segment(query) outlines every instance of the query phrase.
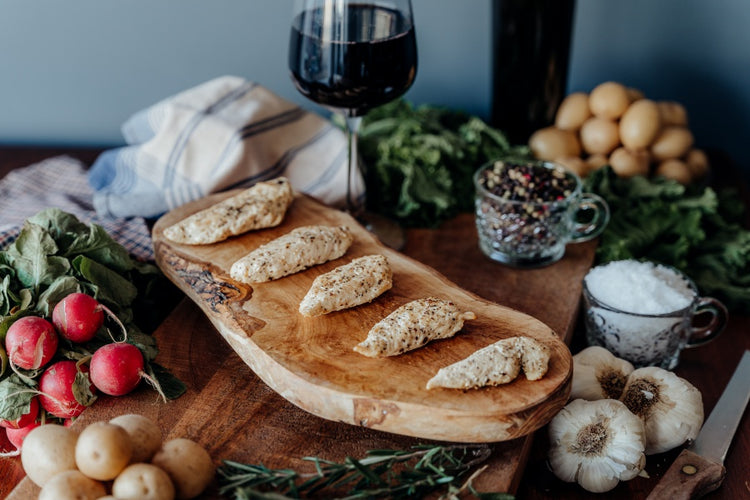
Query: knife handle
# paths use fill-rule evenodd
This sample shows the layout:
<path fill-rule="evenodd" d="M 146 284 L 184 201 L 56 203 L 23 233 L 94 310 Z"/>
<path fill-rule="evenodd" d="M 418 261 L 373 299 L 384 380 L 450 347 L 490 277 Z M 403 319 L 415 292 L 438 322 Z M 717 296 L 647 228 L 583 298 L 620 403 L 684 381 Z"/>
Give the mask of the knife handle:
<path fill-rule="evenodd" d="M 721 486 L 726 471 L 723 465 L 706 459 L 686 448 L 679 455 L 646 499 L 655 500 L 663 499 L 676 500 L 686 500 L 699 498 Z"/>

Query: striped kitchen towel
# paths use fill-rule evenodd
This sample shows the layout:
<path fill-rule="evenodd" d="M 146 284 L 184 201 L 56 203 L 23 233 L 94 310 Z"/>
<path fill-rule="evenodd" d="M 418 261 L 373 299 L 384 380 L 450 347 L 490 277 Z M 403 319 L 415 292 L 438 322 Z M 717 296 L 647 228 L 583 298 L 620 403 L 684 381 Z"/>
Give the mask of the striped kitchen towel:
<path fill-rule="evenodd" d="M 4 249 L 17 238 L 25 220 L 48 208 L 57 208 L 74 215 L 82 222 L 88 224 L 95 223 L 103 227 L 112 238 L 128 250 L 131 255 L 143 261 L 152 261 L 154 257 L 150 231 L 144 219 L 140 217 L 118 218 L 100 217 L 94 210 L 92 203 L 93 192 L 87 181 L 86 168 L 79 160 L 65 156 L 51 158 L 35 164 L 13 170 L 0 180 L 0 249 Z"/>
<path fill-rule="evenodd" d="M 223 76 L 177 94 L 134 114 L 121 127 L 127 146 L 106 151 L 96 160 L 89 173 L 89 181 L 94 190 L 93 203 L 98 215 L 106 217 L 140 216 L 154 218 L 183 204 L 211 193 L 253 185 L 257 182 L 285 175 L 296 190 L 310 195 L 330 205 L 344 207 L 346 198 L 347 161 L 345 133 L 329 121 L 285 100 L 257 83 L 231 76 Z M 357 172 L 354 197 L 363 197 L 364 184 Z"/>

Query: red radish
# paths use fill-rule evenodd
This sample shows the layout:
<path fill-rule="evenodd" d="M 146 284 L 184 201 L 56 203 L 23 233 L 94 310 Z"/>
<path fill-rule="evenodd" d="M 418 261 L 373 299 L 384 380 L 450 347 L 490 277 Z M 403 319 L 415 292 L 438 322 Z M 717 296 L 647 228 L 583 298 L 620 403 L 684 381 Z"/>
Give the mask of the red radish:
<path fill-rule="evenodd" d="M 39 412 L 39 403 L 35 395 L 30 401 L 29 406 L 29 411 L 18 418 L 12 421 L 4 419 L 0 420 L 0 426 L 8 428 L 14 428 L 16 429 L 24 427 L 34 422 L 38 416 Z"/>
<path fill-rule="evenodd" d="M 5 429 L 8 439 L 13 446 L 19 451 L 21 450 L 23 442 L 25 438 L 34 428 L 38 427 L 43 424 L 38 422 L 34 422 L 24 427 L 18 429 L 10 428 Z"/>
<path fill-rule="evenodd" d="M 53 310 L 52 317 L 52 322 L 61 336 L 75 343 L 82 343 L 91 340 L 104 322 L 105 314 L 102 306 L 96 299 L 84 293 L 71 293 L 57 303 Z"/>
<path fill-rule="evenodd" d="M 52 324 L 43 318 L 35 316 L 25 316 L 15 321 L 8 329 L 5 340 L 5 346 L 9 360 L 14 365 L 27 370 L 40 368 L 50 362 L 56 352 L 58 345 L 58 337 Z"/>
<path fill-rule="evenodd" d="M 104 345 L 95 351 L 90 362 L 90 377 L 95 387 L 102 392 L 114 396 L 119 396 L 127 394 L 134 390 L 144 376 L 144 359 L 140 350 L 132 344 L 120 342 Z"/>
<path fill-rule="evenodd" d="M 76 375 L 80 369 L 85 374 L 88 370 L 85 364 L 78 368 L 75 361 L 66 360 L 54 363 L 46 369 L 39 379 L 40 402 L 42 407 L 49 413 L 60 418 L 72 418 L 81 414 L 86 406 L 76 399 L 73 391 Z"/>
<path fill-rule="evenodd" d="M 5 453 L 13 451 L 15 447 L 10 441 L 7 435 L 6 428 L 0 428 L 0 453 Z"/>

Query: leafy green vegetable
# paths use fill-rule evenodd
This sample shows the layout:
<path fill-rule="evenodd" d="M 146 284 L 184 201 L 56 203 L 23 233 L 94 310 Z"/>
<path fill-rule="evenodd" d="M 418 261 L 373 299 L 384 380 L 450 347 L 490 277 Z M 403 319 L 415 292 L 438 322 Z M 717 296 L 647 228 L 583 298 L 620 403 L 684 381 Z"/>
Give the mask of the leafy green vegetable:
<path fill-rule="evenodd" d="M 405 100 L 398 100 L 375 109 L 365 116 L 359 136 L 359 151 L 363 161 L 367 191 L 367 205 L 370 210 L 396 220 L 405 227 L 434 227 L 458 213 L 473 210 L 474 198 L 473 173 L 483 164 L 496 159 L 528 159 L 530 150 L 524 146 L 512 146 L 501 132 L 491 127 L 477 117 L 458 111 L 430 106 L 414 107 Z"/>
<path fill-rule="evenodd" d="M 37 386 L 35 382 L 27 380 L 15 374 L 11 375 L 0 381 L 0 416 L 7 420 L 16 420 L 26 413 L 30 411 L 31 401 L 36 394 L 36 390 Z"/>
<path fill-rule="evenodd" d="M 151 367 L 158 352 L 155 339 L 144 333 L 135 319 L 141 315 L 133 311 L 139 304 L 147 306 L 153 302 L 152 296 L 164 298 L 163 276 L 155 265 L 133 260 L 125 248 L 111 238 L 101 226 L 84 224 L 73 215 L 57 209 L 46 209 L 27 219 L 16 240 L 0 253 L 0 340 L 4 339 L 10 325 L 18 318 L 33 314 L 50 318 L 54 306 L 63 298 L 72 292 L 83 292 L 91 295 L 115 314 L 127 331 L 127 341 L 137 346 L 143 354 L 149 372 L 161 383 L 169 386 L 168 396 L 173 399 L 185 392 L 185 385 L 158 365 Z M 103 327 L 93 340 L 84 344 L 74 344 L 62 339 L 58 348 L 57 358 L 79 361 L 91 355 L 98 347 L 122 336 L 119 331 L 112 333 Z M 93 396 L 85 380 L 81 379 L 76 384 L 76 398 L 83 404 L 90 403 Z M 16 374 L 8 372 L 0 375 L 0 396 L 14 387 Z M 0 407 L 0 417 L 14 414 L 19 410 Z M 30 380 L 41 374 L 28 372 L 22 375 Z M 23 399 L 14 397 L 10 404 L 24 404 Z"/>
<path fill-rule="evenodd" d="M 645 259 L 672 266 L 682 271 L 694 281 L 702 294 L 717 297 L 731 310 L 750 312 L 750 231 L 743 228 L 740 220 L 745 208 L 736 193 L 727 190 L 719 194 L 709 187 L 684 186 L 674 181 L 661 178 L 648 179 L 643 177 L 620 178 L 608 166 L 591 173 L 584 181 L 586 189 L 603 197 L 610 205 L 611 219 L 600 240 L 596 255 L 597 264 L 623 259 Z"/>

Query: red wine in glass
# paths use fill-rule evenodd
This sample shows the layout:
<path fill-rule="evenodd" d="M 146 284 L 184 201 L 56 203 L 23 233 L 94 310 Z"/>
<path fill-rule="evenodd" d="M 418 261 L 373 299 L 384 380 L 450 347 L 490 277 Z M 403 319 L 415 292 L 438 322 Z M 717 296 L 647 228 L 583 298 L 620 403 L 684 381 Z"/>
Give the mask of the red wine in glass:
<path fill-rule="evenodd" d="M 417 51 L 411 4 L 409 0 L 390 0 L 349 2 L 345 0 L 297 0 L 290 36 L 288 62 L 292 80 L 299 92 L 311 100 L 342 114 L 346 118 L 349 141 L 349 179 L 347 189 L 348 210 L 366 221 L 361 204 L 352 199 L 352 184 L 357 165 L 356 141 L 361 117 L 371 109 L 398 98 L 408 90 L 416 77 Z"/>

